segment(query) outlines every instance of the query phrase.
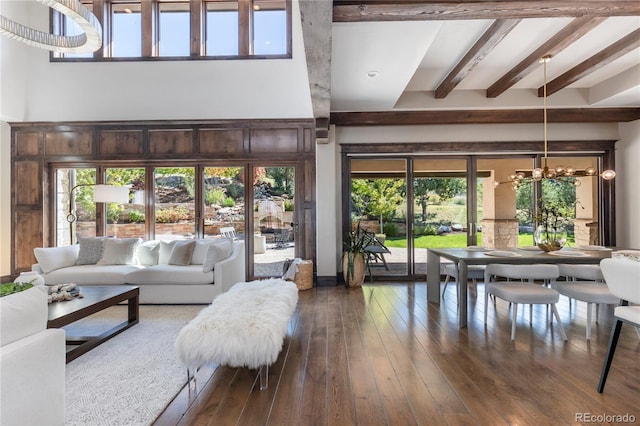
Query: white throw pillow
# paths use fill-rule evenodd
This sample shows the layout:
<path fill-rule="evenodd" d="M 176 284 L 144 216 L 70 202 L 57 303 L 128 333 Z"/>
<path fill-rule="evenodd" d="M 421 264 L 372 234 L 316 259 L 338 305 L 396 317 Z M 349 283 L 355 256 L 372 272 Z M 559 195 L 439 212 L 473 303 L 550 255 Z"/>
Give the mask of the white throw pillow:
<path fill-rule="evenodd" d="M 136 252 L 138 260 L 139 265 L 150 266 L 157 265 L 159 260 L 160 245 L 160 241 L 146 241 L 139 245 Z"/>
<path fill-rule="evenodd" d="M 78 257 L 79 245 L 70 245 L 72 246 L 67 246 L 43 248 L 34 248 L 34 254 L 43 272 L 48 273 L 60 268 L 72 266 L 75 264 Z"/>
<path fill-rule="evenodd" d="M 233 242 L 228 239 L 222 239 L 221 241 L 215 244 L 210 244 L 208 248 L 206 253 L 203 265 L 203 272 L 211 272 L 214 268 L 215 264 L 231 256 L 233 249 Z"/>
<path fill-rule="evenodd" d="M 96 264 L 102 257 L 105 237 L 78 237 L 79 252 L 77 262 L 76 260 L 76 265 Z"/>
<path fill-rule="evenodd" d="M 213 243 L 214 239 L 209 238 L 207 239 L 199 239 L 195 240 L 196 242 L 191 261 L 191 264 L 203 264 L 206 253 L 209 245 Z"/>
<path fill-rule="evenodd" d="M 159 253 L 158 264 L 169 264 L 169 260 L 171 255 L 171 252 L 174 246 L 177 242 L 177 239 L 172 241 L 160 241 L 160 246 Z"/>
<path fill-rule="evenodd" d="M 102 258 L 96 264 L 101 265 L 135 264 L 136 260 L 135 255 L 137 246 L 141 243 L 141 239 L 137 238 L 109 238 L 105 240 Z"/>
<path fill-rule="evenodd" d="M 208 247 L 212 244 L 217 244 L 229 242 L 233 240 L 226 238 L 215 237 L 215 238 L 197 239 L 191 261 L 191 264 L 200 265 L 204 263 Z"/>
<path fill-rule="evenodd" d="M 195 241 L 192 240 L 190 241 L 176 243 L 173 247 L 168 263 L 171 265 L 176 265 L 185 266 L 190 264 L 195 245 Z"/>

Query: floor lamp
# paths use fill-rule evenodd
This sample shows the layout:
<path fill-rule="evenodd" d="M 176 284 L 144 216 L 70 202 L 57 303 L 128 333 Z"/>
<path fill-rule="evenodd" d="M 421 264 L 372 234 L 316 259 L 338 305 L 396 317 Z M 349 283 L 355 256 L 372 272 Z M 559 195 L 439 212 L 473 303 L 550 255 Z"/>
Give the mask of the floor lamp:
<path fill-rule="evenodd" d="M 94 203 L 129 203 L 129 186 L 120 186 L 100 184 L 79 184 L 72 187 L 69 193 L 69 207 L 66 219 L 69 223 L 70 237 L 70 244 L 74 244 L 74 239 L 73 224 L 77 221 L 77 217 L 73 210 L 74 191 L 79 187 L 86 186 L 94 186 Z"/>

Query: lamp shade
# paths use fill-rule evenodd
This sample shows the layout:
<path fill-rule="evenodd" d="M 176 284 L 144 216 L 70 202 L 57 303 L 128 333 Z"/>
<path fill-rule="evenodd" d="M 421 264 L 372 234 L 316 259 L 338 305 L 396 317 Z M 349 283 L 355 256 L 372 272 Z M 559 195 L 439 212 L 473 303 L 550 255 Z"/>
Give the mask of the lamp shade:
<path fill-rule="evenodd" d="M 103 185 L 95 185 L 94 194 L 94 202 L 113 203 L 128 203 L 129 199 L 129 187 L 125 186 Z"/>

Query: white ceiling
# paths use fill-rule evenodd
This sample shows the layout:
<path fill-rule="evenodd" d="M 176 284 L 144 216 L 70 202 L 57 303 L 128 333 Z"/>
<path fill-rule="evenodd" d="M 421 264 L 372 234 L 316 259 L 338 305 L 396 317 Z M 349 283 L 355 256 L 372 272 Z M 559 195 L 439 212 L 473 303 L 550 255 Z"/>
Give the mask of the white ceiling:
<path fill-rule="evenodd" d="M 544 84 L 542 64 L 496 98 L 487 99 L 485 90 L 574 19 L 573 18 L 535 18 L 523 19 L 456 87 L 445 99 L 435 99 L 434 90 L 494 20 L 415 21 L 391 22 L 334 22 L 332 32 L 331 111 L 385 111 L 405 109 L 419 110 L 426 109 L 539 108 L 543 100 L 537 96 L 537 89 Z M 558 92 L 549 96 L 549 106 L 596 107 L 640 107 L 640 47 L 636 49 L 599 68 Z M 547 65 L 548 82 L 640 27 L 640 16 L 627 17 L 610 17 L 555 56 Z M 368 77 L 368 71 L 378 71 L 377 77 Z"/>

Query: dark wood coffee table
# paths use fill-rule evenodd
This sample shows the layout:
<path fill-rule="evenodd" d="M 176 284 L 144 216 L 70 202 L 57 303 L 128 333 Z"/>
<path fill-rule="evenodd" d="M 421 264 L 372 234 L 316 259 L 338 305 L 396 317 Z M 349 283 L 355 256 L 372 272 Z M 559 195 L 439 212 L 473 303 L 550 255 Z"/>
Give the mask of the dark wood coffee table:
<path fill-rule="evenodd" d="M 75 298 L 69 301 L 50 303 L 48 310 L 48 319 L 47 328 L 60 328 L 108 308 L 126 300 L 128 305 L 128 319 L 103 333 L 97 336 L 67 337 L 67 345 L 78 345 L 66 353 L 66 362 L 68 363 L 109 339 L 138 323 L 139 319 L 139 290 L 138 286 L 114 285 L 112 286 L 80 286 L 80 292 L 83 298 Z"/>

